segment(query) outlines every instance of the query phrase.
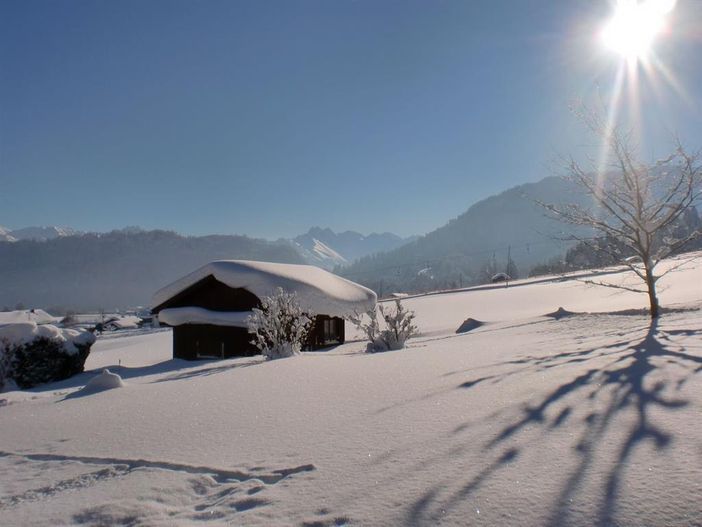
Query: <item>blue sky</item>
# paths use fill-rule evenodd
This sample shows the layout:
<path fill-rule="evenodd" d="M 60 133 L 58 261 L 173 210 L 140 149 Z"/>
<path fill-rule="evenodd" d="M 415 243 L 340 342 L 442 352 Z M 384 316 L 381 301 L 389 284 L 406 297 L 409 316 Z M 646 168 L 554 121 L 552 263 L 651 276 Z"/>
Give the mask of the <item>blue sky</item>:
<path fill-rule="evenodd" d="M 607 0 L 539 1 L 359 0 L 59 1 L 3 0 L 0 4 L 0 225 L 16 228 L 29 225 L 52 224 L 99 231 L 131 225 L 173 229 L 187 234 L 236 233 L 272 238 L 295 235 L 315 224 L 337 230 L 390 231 L 403 235 L 426 233 L 466 210 L 473 202 L 515 185 L 553 174 L 553 161 L 559 154 L 582 153 L 589 143 L 567 107 L 576 98 L 608 97 L 618 59 L 602 48 L 596 34 L 611 9 Z M 671 34 L 658 43 L 657 52 L 687 93 L 687 101 L 661 82 L 658 98 L 650 88 L 640 88 L 646 131 L 643 147 L 651 155 L 665 152 L 671 131 L 694 147 L 702 147 L 702 63 L 695 28 L 702 23 L 695 0 L 680 0 L 671 20 Z"/>

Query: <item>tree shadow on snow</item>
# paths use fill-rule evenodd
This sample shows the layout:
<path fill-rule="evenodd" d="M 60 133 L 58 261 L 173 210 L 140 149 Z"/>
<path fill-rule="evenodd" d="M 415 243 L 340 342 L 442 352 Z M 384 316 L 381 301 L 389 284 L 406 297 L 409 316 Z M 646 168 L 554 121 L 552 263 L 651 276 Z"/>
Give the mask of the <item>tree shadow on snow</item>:
<path fill-rule="evenodd" d="M 190 361 L 179 359 L 171 359 L 155 364 L 139 367 L 129 367 L 118 365 L 112 365 L 97 369 L 84 372 L 63 381 L 44 384 L 28 390 L 35 393 L 48 392 L 58 392 L 74 388 L 81 388 L 87 384 L 89 380 L 98 375 L 105 369 L 120 376 L 125 381 L 146 377 L 160 375 L 149 383 L 158 383 L 207 376 L 222 373 L 236 369 L 257 365 L 266 361 L 262 356 L 255 356 L 223 361 L 219 359 L 203 361 Z M 99 393 L 99 391 L 92 391 L 84 392 L 80 390 L 66 395 L 57 402 L 78 398 Z"/>
<path fill-rule="evenodd" d="M 660 330 L 655 320 L 646 329 L 643 338 L 625 338 L 607 346 L 560 354 L 519 359 L 503 363 L 518 367 L 508 372 L 480 377 L 463 382 L 456 388 L 469 390 L 482 383 L 499 383 L 518 373 L 540 371 L 597 360 L 612 359 L 603 366 L 599 363 L 583 370 L 573 378 L 559 385 L 535 402 L 524 405 L 518 418 L 503 428 L 483 446 L 486 454 L 500 450 L 497 458 L 450 495 L 437 500 L 438 488 L 431 489 L 416 501 L 408 512 L 408 523 L 414 524 L 437 518 L 438 512 L 445 513 L 467 498 L 500 469 L 517 458 L 520 452 L 514 446 L 520 435 L 540 428 L 545 432 L 553 431 L 572 420 L 575 410 L 596 402 L 598 410 L 594 410 L 585 417 L 584 430 L 575 447 L 578 459 L 575 468 L 566 475 L 566 480 L 551 510 L 547 525 L 553 527 L 570 524 L 573 502 L 578 496 L 601 448 L 612 443 L 607 433 L 629 426 L 619 443 L 614 448 L 617 457 L 606 474 L 593 525 L 615 525 L 620 495 L 625 485 L 625 472 L 638 446 L 649 443 L 659 450 L 669 448 L 674 439 L 673 434 L 651 420 L 652 412 L 676 411 L 690 402 L 674 395 L 693 375 L 702 372 L 702 357 L 687 353 L 686 349 L 672 342 L 671 337 L 701 335 L 699 330 Z M 666 370 L 666 376 L 651 375 L 673 364 L 675 370 Z M 633 412 L 634 423 L 624 418 L 623 412 Z M 467 426 L 456 427 L 455 433 L 461 433 Z M 640 336 L 640 328 L 634 333 Z"/>
<path fill-rule="evenodd" d="M 228 361 L 223 364 L 219 361 L 211 366 L 204 368 L 191 368 L 184 371 L 180 371 L 157 379 L 151 382 L 163 382 L 186 379 L 190 378 L 208 376 L 225 372 L 240 368 L 244 368 L 261 364 L 267 361 L 263 356 L 256 356 L 245 360 Z"/>

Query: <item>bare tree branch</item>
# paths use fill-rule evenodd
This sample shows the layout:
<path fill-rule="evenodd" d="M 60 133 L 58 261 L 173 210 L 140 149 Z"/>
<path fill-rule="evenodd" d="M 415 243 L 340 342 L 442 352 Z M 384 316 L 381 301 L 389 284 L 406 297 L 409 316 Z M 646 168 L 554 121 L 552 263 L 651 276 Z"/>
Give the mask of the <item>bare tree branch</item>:
<path fill-rule="evenodd" d="M 611 283 L 588 280 L 579 279 L 578 281 L 589 285 L 593 285 L 615 289 L 628 291 L 637 293 L 641 293 L 646 294 L 647 290 L 643 289 L 639 289 L 618 284 L 611 284 Z"/>

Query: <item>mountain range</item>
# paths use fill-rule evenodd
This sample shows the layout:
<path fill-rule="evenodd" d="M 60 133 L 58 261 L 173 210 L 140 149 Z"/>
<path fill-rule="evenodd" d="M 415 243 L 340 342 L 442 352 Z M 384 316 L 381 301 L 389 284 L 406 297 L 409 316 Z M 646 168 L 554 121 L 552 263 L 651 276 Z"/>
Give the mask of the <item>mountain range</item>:
<path fill-rule="evenodd" d="M 307 263 L 329 269 L 339 266 L 346 265 L 364 256 L 393 249 L 416 239 L 417 236 L 404 238 L 388 232 L 382 233 L 373 233 L 366 235 L 350 230 L 337 233 L 328 228 L 312 227 L 308 232 L 291 239 L 280 239 L 279 242 L 286 242 L 293 245 Z M 45 241 L 70 236 L 79 236 L 87 233 L 69 227 L 49 226 L 33 226 L 12 230 L 0 225 L 0 241 L 14 242 L 22 240 Z M 126 227 L 120 232 L 146 232 L 138 227 Z"/>
<path fill-rule="evenodd" d="M 135 226 L 107 233 L 83 233 L 66 227 L 31 227 L 13 230 L 0 227 L 0 243 L 0 259 L 0 308 L 14 307 L 18 304 L 51 308 L 57 312 L 68 310 L 109 309 L 148 305 L 152 293 L 160 287 L 210 261 L 218 259 L 241 259 L 262 260 L 286 263 L 308 263 L 331 269 L 377 251 L 389 250 L 403 243 L 403 239 L 390 233 L 363 235 L 350 231 L 338 234 L 328 229 L 314 228 L 292 240 L 269 241 L 241 236 L 183 236 L 169 231 L 146 231 Z"/>
<path fill-rule="evenodd" d="M 558 240 L 571 234 L 573 230 L 548 218 L 536 201 L 556 203 L 575 202 L 582 199 L 572 186 L 560 178 L 550 177 L 537 182 L 519 186 L 475 203 L 463 214 L 424 236 L 405 239 L 390 233 L 364 235 L 351 231 L 336 233 L 329 229 L 315 227 L 291 240 L 282 239 L 275 242 L 241 236 L 183 236 L 169 231 L 147 231 L 131 228 L 104 234 L 85 233 L 50 227 L 0 231 L 7 241 L 15 239 L 13 243 L 0 243 L 0 307 L 9 307 L 21 302 L 32 307 L 63 307 L 73 309 L 111 309 L 148 304 L 152 293 L 162 286 L 214 259 L 248 259 L 290 263 L 310 263 L 324 267 L 372 288 L 382 296 L 392 292 L 412 292 L 462 286 L 486 281 L 493 273 L 509 269 L 511 274 L 526 273 L 535 265 L 563 255 L 571 244 Z"/>
<path fill-rule="evenodd" d="M 102 234 L 89 233 L 78 236 L 62 236 L 43 241 L 21 240 L 10 243 L 0 243 L 0 308 L 12 308 L 21 303 L 28 307 L 44 307 L 57 314 L 67 310 L 109 310 L 148 305 L 152 295 L 157 289 L 213 260 L 222 259 L 244 259 L 291 263 L 304 263 L 302 257 L 289 243 L 273 242 L 241 236 L 212 236 L 188 237 L 166 231 L 146 231 L 128 229 Z"/>
<path fill-rule="evenodd" d="M 512 275 L 517 271 L 524 275 L 534 266 L 555 257 L 562 256 L 572 243 L 563 240 L 575 233 L 585 234 L 584 230 L 560 223 L 547 216 L 538 201 L 549 203 L 583 203 L 584 196 L 570 182 L 558 177 L 548 177 L 538 182 L 521 185 L 475 203 L 466 212 L 439 228 L 409 243 L 388 252 L 364 257 L 352 264 L 337 270 L 340 274 L 374 289 L 381 295 L 403 291 L 414 292 L 456 287 L 488 281 L 493 274 L 510 269 Z"/>

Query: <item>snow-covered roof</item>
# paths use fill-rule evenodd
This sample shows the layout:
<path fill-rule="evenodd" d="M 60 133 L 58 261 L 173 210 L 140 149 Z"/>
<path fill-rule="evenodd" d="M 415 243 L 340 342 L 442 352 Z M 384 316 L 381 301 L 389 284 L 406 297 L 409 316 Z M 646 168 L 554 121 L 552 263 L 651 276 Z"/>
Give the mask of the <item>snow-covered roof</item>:
<path fill-rule="evenodd" d="M 132 315 L 128 315 L 124 316 L 119 316 L 107 321 L 104 325 L 112 325 L 118 328 L 123 329 L 128 329 L 137 328 L 142 319 L 136 316 Z"/>
<path fill-rule="evenodd" d="M 220 282 L 232 288 L 243 288 L 260 298 L 273 294 L 278 286 L 289 292 L 295 292 L 302 308 L 311 313 L 342 317 L 351 314 L 355 311 L 363 312 L 374 308 L 378 296 L 367 288 L 317 267 L 309 265 L 287 264 L 238 260 L 222 260 L 212 262 L 202 267 L 156 292 L 151 305 L 157 307 L 201 280 L 211 275 Z"/>
<path fill-rule="evenodd" d="M 28 322 L 33 322 L 37 324 L 50 324 L 58 322 L 61 318 L 54 317 L 42 309 L 34 309 L 30 310 L 20 310 L 5 312 L 0 312 L 0 325 L 13 324 Z"/>

